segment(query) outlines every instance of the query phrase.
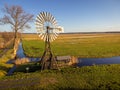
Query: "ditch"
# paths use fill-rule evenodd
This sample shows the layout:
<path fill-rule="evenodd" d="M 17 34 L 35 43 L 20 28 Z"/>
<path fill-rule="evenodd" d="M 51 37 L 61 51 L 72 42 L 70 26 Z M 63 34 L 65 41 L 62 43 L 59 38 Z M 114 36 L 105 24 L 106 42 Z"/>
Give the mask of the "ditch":
<path fill-rule="evenodd" d="M 77 67 L 88 66 L 96 65 L 105 64 L 120 64 L 120 56 L 116 57 L 106 58 L 79 58 L 78 61 L 79 61 L 77 65 Z M 40 61 L 40 58 L 32 58 L 26 57 L 26 54 L 25 56 L 24 51 L 22 47 L 22 43 L 20 43 L 17 51 L 17 58 L 28 58 L 29 62 L 36 62 Z M 7 75 L 12 75 L 16 68 L 15 64 L 9 71 Z M 13 63 L 14 60 L 10 60 L 6 63 L 10 64 Z"/>

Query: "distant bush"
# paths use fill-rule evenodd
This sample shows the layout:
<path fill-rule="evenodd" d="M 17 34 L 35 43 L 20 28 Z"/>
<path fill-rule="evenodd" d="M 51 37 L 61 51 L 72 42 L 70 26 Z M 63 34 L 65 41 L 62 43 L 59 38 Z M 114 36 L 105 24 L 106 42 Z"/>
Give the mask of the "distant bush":
<path fill-rule="evenodd" d="M 2 39 L 2 41 L 0 43 L 1 45 L 0 46 L 1 48 L 5 48 L 7 46 L 5 45 L 9 43 L 9 41 L 11 41 L 14 37 L 14 32 L 2 32 L 1 31 L 0 36 Z M 17 35 L 20 39 L 21 34 L 20 33 L 16 33 L 19 35 Z"/>
<path fill-rule="evenodd" d="M 2 32 L 1 34 L 1 38 L 5 39 L 4 40 L 4 44 L 5 43 L 12 39 L 14 35 L 13 34 L 12 32 Z"/>

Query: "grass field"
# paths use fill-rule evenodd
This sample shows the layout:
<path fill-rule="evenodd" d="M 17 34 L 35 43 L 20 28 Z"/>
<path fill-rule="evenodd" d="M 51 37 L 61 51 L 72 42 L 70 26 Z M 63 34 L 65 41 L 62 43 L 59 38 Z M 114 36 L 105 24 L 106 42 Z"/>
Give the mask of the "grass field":
<path fill-rule="evenodd" d="M 76 56 L 81 58 L 82 57 L 106 57 L 119 56 L 120 54 L 120 34 L 109 34 L 103 33 L 105 34 L 60 34 L 56 40 L 51 43 L 52 50 L 53 52 L 56 56 L 67 55 Z M 39 38 L 37 34 L 26 34 L 28 35 L 23 35 L 23 47 L 26 55 L 32 57 L 41 57 L 44 50 L 44 42 Z"/>
<path fill-rule="evenodd" d="M 119 90 L 120 88 L 120 66 L 119 64 L 105 65 L 98 65 L 88 66 L 77 68 L 70 67 L 64 68 L 60 70 L 45 70 L 41 72 L 40 67 L 36 65 L 38 64 L 32 63 L 24 64 L 17 67 L 13 76 L 5 76 L 9 68 L 10 68 L 14 65 L 10 65 L 6 64 L 6 60 L 7 61 L 11 58 L 11 54 L 12 50 L 9 50 L 0 60 L 0 90 L 42 90 L 74 90 L 86 89 L 111 90 Z M 120 34 L 61 34 L 55 41 L 51 43 L 51 46 L 53 51 L 55 55 L 71 55 L 81 57 L 106 57 L 119 56 L 120 54 Z M 34 34 L 31 35 L 29 34 L 25 35 L 23 35 L 23 45 L 25 52 L 28 56 L 39 57 L 41 56 L 44 50 L 44 42 Z M 26 73 L 26 67 L 30 67 L 29 73 Z"/>
<path fill-rule="evenodd" d="M 95 66 L 88 66 L 80 68 L 66 68 L 59 70 L 61 71 L 55 70 L 47 70 L 40 72 L 39 70 L 35 72 L 29 73 L 17 72 L 12 76 L 6 77 L 8 76 L 6 76 L 0 80 L 0 86 L 1 90 L 3 89 L 10 90 L 76 90 L 85 89 L 104 90 L 119 90 L 120 88 L 120 76 L 119 78 L 120 72 L 120 65 L 115 64 L 113 65 L 103 65 L 99 66 L 93 65 Z"/>

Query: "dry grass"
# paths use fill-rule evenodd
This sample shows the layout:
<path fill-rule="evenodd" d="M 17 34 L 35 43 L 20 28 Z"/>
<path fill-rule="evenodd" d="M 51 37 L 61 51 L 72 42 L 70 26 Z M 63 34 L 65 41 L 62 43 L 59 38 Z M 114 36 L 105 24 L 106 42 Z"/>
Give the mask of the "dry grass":
<path fill-rule="evenodd" d="M 30 62 L 29 61 L 29 59 L 27 58 L 23 58 L 15 60 L 14 64 L 18 65 L 26 63 Z"/>
<path fill-rule="evenodd" d="M 92 38 L 97 37 L 104 37 L 109 36 L 120 35 L 120 34 L 108 34 L 103 33 L 99 34 L 59 34 L 58 38 L 60 39 L 63 38 L 89 38 L 92 37 L 90 38 L 94 37 Z M 32 40 L 37 39 L 39 39 L 39 38 L 38 34 L 22 34 L 22 38 L 25 39 L 31 40 L 30 39 Z"/>
<path fill-rule="evenodd" d="M 8 71 L 12 66 L 13 68 L 13 64 L 7 64 L 5 63 L 11 59 L 13 59 L 12 56 L 13 50 L 9 50 L 4 54 L 6 55 L 3 55 L 0 59 L 0 78 L 6 75 Z"/>

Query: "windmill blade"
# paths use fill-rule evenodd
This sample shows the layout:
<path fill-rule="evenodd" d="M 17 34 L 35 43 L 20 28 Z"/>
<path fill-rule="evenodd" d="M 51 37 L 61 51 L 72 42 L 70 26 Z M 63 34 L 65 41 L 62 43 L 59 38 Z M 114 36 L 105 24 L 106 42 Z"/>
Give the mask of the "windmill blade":
<path fill-rule="evenodd" d="M 54 33 L 53 38 L 55 40 L 57 38 Z"/>
<path fill-rule="evenodd" d="M 43 17 L 41 13 L 39 16 L 40 17 L 42 22 L 44 23 L 45 22 Z"/>
<path fill-rule="evenodd" d="M 56 22 L 55 18 L 51 15 L 50 22 L 55 25 L 54 23 L 56 23 Z"/>
<path fill-rule="evenodd" d="M 42 32 L 42 29 L 36 27 L 38 33 L 39 31 L 39 33 Z"/>
<path fill-rule="evenodd" d="M 52 14 L 48 13 L 48 22 L 50 22 L 51 15 Z"/>
<path fill-rule="evenodd" d="M 57 34 L 55 32 L 54 34 L 55 40 L 57 38 Z"/>
<path fill-rule="evenodd" d="M 39 33 L 39 37 L 42 37 L 43 33 Z"/>
<path fill-rule="evenodd" d="M 42 24 L 37 21 L 35 22 L 37 23 L 35 23 L 37 27 L 43 26 L 43 24 Z"/>
<path fill-rule="evenodd" d="M 56 39 L 54 37 L 52 33 L 51 38 L 52 41 Z"/>
<path fill-rule="evenodd" d="M 51 21 L 54 26 L 55 24 L 54 23 L 55 19 L 53 16 Z"/>
<path fill-rule="evenodd" d="M 35 24 L 38 26 L 39 26 L 39 22 L 36 20 Z"/>
<path fill-rule="evenodd" d="M 38 15 L 36 21 L 41 22 L 39 23 L 43 24 L 43 21 L 41 17 L 39 16 L 41 15 Z"/>
<path fill-rule="evenodd" d="M 57 39 L 56 38 L 53 34 L 53 40 Z"/>
<path fill-rule="evenodd" d="M 50 17 L 49 15 L 49 22 L 51 22 L 52 18 L 52 16 L 49 12 Z"/>
<path fill-rule="evenodd" d="M 38 28 L 39 27 L 43 26 L 43 24 L 38 22 L 37 20 L 35 24 Z"/>
<path fill-rule="evenodd" d="M 41 27 L 37 26 L 36 26 L 37 31 L 42 31 L 43 29 L 42 25 Z"/>
<path fill-rule="evenodd" d="M 41 14 L 41 15 L 45 23 L 46 19 L 45 21 L 45 15 L 43 11 Z"/>
<path fill-rule="evenodd" d="M 54 33 L 57 38 L 58 34 L 55 32 L 56 33 Z"/>
<path fill-rule="evenodd" d="M 44 38 L 44 34 L 42 34 L 41 37 L 42 40 Z"/>
<path fill-rule="evenodd" d="M 52 33 L 51 38 L 52 41 L 55 40 L 53 35 Z"/>
<path fill-rule="evenodd" d="M 44 41 L 46 41 L 47 35 L 45 32 Z"/>
<path fill-rule="evenodd" d="M 36 20 L 40 22 L 41 22 L 42 25 L 44 22 L 44 21 L 41 16 L 42 15 L 38 15 Z"/>
<path fill-rule="evenodd" d="M 42 33 L 41 34 L 40 32 L 39 37 L 41 37 Z"/>
<path fill-rule="evenodd" d="M 55 19 L 52 21 L 53 25 L 57 25 L 57 21 Z"/>
<path fill-rule="evenodd" d="M 47 34 L 45 32 L 43 39 L 45 42 L 47 35 Z"/>
<path fill-rule="evenodd" d="M 45 15 L 46 17 L 46 21 L 50 21 L 48 20 L 49 18 L 48 13 L 46 11 Z"/>
<path fill-rule="evenodd" d="M 51 14 L 50 21 L 52 23 L 54 18 Z"/>
<path fill-rule="evenodd" d="M 56 20 L 50 13 L 46 12 L 41 12 L 40 14 L 39 12 L 39 16 L 38 14 L 36 18 L 36 23 L 35 23 L 37 31 L 38 34 L 39 32 L 39 38 L 40 36 L 42 40 L 43 39 L 45 41 L 49 42 L 50 40 L 50 42 L 56 39 L 59 33 L 61 32 L 62 28 L 57 25 L 57 21 Z M 50 31 L 47 31 L 48 30 Z"/>
<path fill-rule="evenodd" d="M 47 18 L 45 12 L 43 12 L 43 17 L 45 21 L 47 21 L 46 18 Z"/>

